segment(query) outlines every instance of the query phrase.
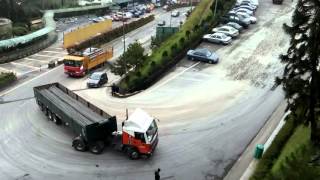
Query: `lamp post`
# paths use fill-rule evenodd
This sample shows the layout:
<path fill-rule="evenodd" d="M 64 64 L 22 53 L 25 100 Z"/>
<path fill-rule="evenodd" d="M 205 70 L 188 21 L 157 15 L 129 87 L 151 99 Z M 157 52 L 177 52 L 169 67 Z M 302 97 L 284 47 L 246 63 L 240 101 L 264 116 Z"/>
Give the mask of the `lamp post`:
<path fill-rule="evenodd" d="M 217 8 L 217 4 L 218 0 L 215 0 L 215 7 L 214 12 L 214 16 L 215 18 Z"/>

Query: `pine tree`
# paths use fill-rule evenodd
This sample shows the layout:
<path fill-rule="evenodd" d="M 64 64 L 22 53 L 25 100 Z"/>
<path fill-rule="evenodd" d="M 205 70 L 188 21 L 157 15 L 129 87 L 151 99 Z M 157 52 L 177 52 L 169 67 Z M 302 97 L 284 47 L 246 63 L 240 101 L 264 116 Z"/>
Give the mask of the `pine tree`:
<path fill-rule="evenodd" d="M 286 98 L 288 102 L 288 109 L 297 114 L 297 110 L 302 107 L 307 107 L 300 122 L 308 123 L 311 127 L 311 141 L 319 145 L 320 139 L 319 129 L 320 125 L 317 121 L 317 109 L 319 109 L 319 73 L 320 43 L 320 0 L 299 0 L 292 19 L 292 25 L 284 25 L 284 28 L 291 37 L 290 46 L 286 54 L 281 55 L 282 62 L 286 64 L 284 71 L 283 77 L 277 79 L 277 82 L 282 84 L 286 94 Z"/>

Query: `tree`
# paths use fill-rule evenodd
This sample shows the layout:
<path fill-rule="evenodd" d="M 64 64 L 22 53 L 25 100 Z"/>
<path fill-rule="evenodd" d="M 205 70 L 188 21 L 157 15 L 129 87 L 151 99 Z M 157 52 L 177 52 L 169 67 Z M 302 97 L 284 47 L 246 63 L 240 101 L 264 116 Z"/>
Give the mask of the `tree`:
<path fill-rule="evenodd" d="M 141 67 L 142 63 L 143 64 L 147 57 L 148 56 L 144 55 L 144 49 L 140 43 L 136 41 L 136 42 L 129 45 L 125 53 L 121 55 L 116 63 L 112 66 L 111 70 L 114 74 L 122 76 L 123 75 L 131 69 L 135 69 Z"/>
<path fill-rule="evenodd" d="M 319 123 L 317 120 L 317 116 L 319 107 L 319 79 L 320 37 L 320 1 L 316 0 L 299 0 L 292 19 L 292 25 L 284 24 L 284 28 L 291 37 L 290 46 L 286 54 L 280 55 L 282 62 L 286 64 L 282 78 L 277 78 L 277 84 L 282 83 L 288 103 L 288 108 L 297 116 L 297 110 L 302 107 L 306 106 L 306 110 L 303 114 L 302 119 L 299 123 L 305 123 L 310 124 L 311 130 L 311 139 L 314 144 L 319 144 L 320 140 Z"/>

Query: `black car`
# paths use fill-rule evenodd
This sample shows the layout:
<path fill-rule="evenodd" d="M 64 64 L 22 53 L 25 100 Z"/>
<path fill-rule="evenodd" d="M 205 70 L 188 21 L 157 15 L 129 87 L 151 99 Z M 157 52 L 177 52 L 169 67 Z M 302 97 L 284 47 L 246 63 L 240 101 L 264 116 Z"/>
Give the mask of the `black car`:
<path fill-rule="evenodd" d="M 89 88 L 92 87 L 100 87 L 104 84 L 108 82 L 108 78 L 106 73 L 104 72 L 93 72 L 95 73 L 91 74 L 87 81 L 87 85 Z"/>
<path fill-rule="evenodd" d="M 167 23 L 164 21 L 160 21 L 159 23 L 158 21 L 158 26 L 163 26 Z"/>
<path fill-rule="evenodd" d="M 228 15 L 230 16 L 226 15 L 224 16 L 222 16 L 220 20 L 222 24 L 225 24 L 229 22 L 233 22 L 238 24 L 242 26 L 242 27 L 246 29 L 249 28 L 250 22 L 245 21 L 241 20 L 240 20 L 238 16 Z"/>

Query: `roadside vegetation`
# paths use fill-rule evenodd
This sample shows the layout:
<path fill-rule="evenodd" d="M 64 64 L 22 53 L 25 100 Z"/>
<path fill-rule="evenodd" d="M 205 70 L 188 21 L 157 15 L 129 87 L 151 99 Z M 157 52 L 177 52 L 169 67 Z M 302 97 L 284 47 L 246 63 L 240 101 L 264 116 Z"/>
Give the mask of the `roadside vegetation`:
<path fill-rule="evenodd" d="M 0 89 L 5 87 L 13 82 L 17 79 L 15 74 L 12 72 L 7 73 L 5 72 L 0 72 Z"/>
<path fill-rule="evenodd" d="M 319 179 L 320 175 L 320 104 L 320 82 L 319 84 L 320 72 L 319 64 L 320 56 L 320 3 L 315 0 L 307 0 L 303 1 L 299 0 L 295 11 L 292 18 L 292 25 L 284 24 L 284 29 L 291 37 L 290 46 L 287 53 L 280 56 L 282 62 L 286 64 L 283 77 L 277 78 L 277 83 L 282 85 L 284 90 L 288 105 L 287 109 L 291 111 L 289 119 L 274 140 L 271 146 L 265 153 L 259 163 L 251 179 L 253 180 L 272 179 L 288 179 L 292 180 L 304 179 L 308 180 Z"/>
<path fill-rule="evenodd" d="M 192 13 L 177 33 L 172 36 L 162 43 L 159 48 L 153 49 L 152 53 L 142 65 L 133 69 L 125 75 L 125 76 L 118 85 L 122 94 L 135 92 L 146 88 L 156 81 L 163 74 L 185 56 L 187 50 L 194 47 L 200 43 L 202 35 L 208 31 L 218 22 L 218 18 L 224 13 L 231 8 L 231 7 L 235 2 L 235 0 L 229 0 L 222 3 L 218 3 L 217 13 L 215 17 L 213 17 L 213 12 L 214 8 L 213 4 L 213 0 L 202 0 Z"/>

